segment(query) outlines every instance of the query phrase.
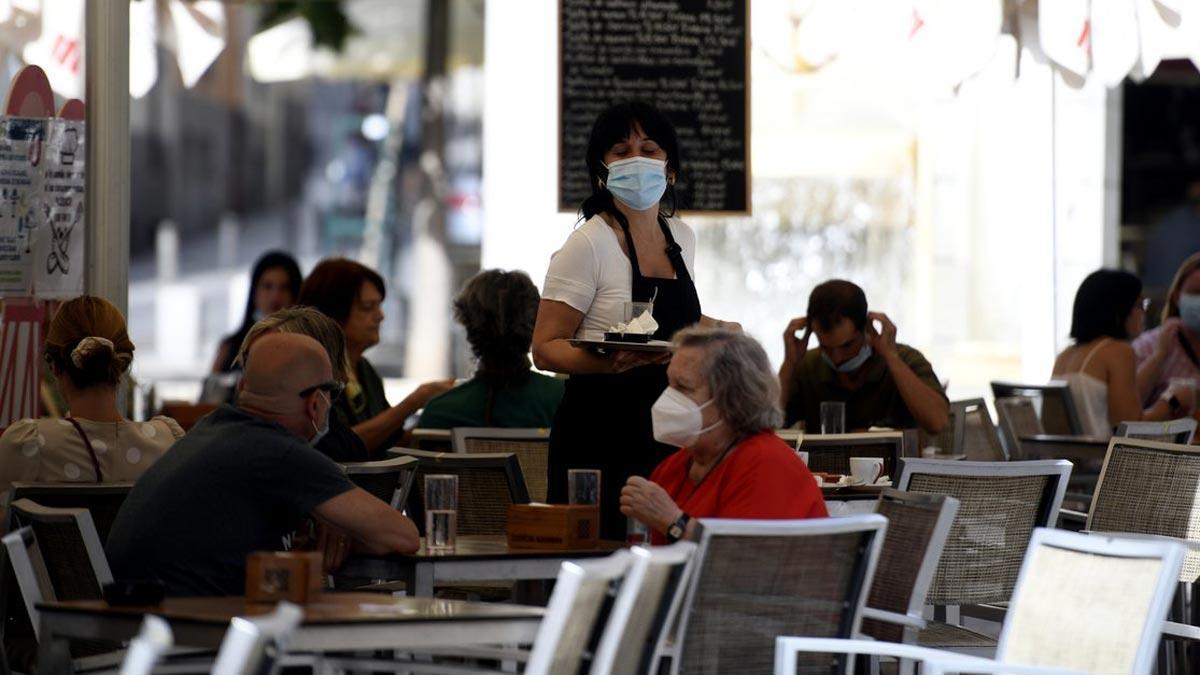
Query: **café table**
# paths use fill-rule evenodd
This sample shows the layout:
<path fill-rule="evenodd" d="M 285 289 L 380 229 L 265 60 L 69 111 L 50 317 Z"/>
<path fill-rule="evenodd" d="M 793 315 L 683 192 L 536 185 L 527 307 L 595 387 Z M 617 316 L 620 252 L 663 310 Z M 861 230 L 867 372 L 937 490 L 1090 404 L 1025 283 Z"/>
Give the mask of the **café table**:
<path fill-rule="evenodd" d="M 289 641 L 289 652 L 321 653 L 334 651 L 403 650 L 532 643 L 544 613 L 542 608 L 496 603 L 484 603 L 426 598 L 411 598 L 372 593 L 325 593 L 304 605 L 304 620 Z M 146 613 L 162 617 L 171 626 L 176 646 L 217 649 L 233 617 L 270 613 L 273 604 L 248 604 L 243 596 L 168 598 L 160 606 L 114 607 L 101 600 L 40 603 L 39 673 L 66 673 L 72 670 L 68 640 L 82 639 L 124 642 L 135 636 Z"/>
<path fill-rule="evenodd" d="M 457 537 L 455 550 L 451 552 L 430 552 L 425 548 L 423 538 L 421 547 L 415 554 L 398 554 L 374 557 L 352 557 L 338 570 L 341 576 L 404 581 L 410 595 L 417 597 L 432 597 L 435 584 L 490 581 L 548 580 L 556 578 L 562 562 L 568 560 L 603 557 L 625 546 L 622 542 L 602 541 L 594 548 L 567 550 L 549 550 L 510 548 L 504 535 L 463 535 Z"/>

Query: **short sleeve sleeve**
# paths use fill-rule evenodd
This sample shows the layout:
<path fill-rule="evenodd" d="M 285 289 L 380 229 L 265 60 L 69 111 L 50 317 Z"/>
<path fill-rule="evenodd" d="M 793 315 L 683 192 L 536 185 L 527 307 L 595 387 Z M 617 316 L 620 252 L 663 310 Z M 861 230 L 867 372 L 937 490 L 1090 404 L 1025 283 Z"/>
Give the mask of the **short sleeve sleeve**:
<path fill-rule="evenodd" d="M 560 301 L 585 314 L 590 308 L 597 292 L 597 261 L 595 252 L 591 242 L 583 231 L 577 229 L 567 240 L 561 249 L 552 256 L 545 279 L 542 295 L 543 299 Z"/>
<path fill-rule="evenodd" d="M 185 432 L 181 426 L 172 418 L 165 416 L 156 416 L 151 419 L 151 422 L 157 422 L 164 426 L 175 440 L 178 440 L 184 436 Z"/>
<path fill-rule="evenodd" d="M 296 444 L 285 451 L 280 459 L 270 465 L 258 467 L 259 483 L 261 489 L 279 502 L 288 505 L 300 514 L 308 513 L 322 503 L 351 490 L 355 487 L 340 466 L 314 448 Z"/>
<path fill-rule="evenodd" d="M 690 275 L 695 278 L 695 263 L 696 239 L 694 231 L 684 222 L 680 219 L 676 218 L 672 218 L 669 222 L 671 226 L 672 233 L 681 250 L 684 261 Z"/>
<path fill-rule="evenodd" d="M 36 420 L 24 419 L 13 423 L 0 438 L 0 491 L 3 491 L 2 499 L 5 506 L 9 500 L 9 492 L 13 482 L 36 480 L 40 464 L 40 454 L 46 450 L 46 439 L 39 429 Z"/>
<path fill-rule="evenodd" d="M 920 380 L 928 386 L 939 393 L 943 399 L 948 400 L 943 387 L 932 366 L 926 358 L 917 349 L 907 348 L 902 355 L 903 360 Z"/>

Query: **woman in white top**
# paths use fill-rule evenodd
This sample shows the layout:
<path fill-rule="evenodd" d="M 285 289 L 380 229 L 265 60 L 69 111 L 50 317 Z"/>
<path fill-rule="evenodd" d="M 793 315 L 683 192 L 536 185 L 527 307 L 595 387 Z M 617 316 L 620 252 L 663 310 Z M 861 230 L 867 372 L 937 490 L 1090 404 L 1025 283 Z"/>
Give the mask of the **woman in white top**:
<path fill-rule="evenodd" d="M 1086 277 L 1076 294 L 1070 335 L 1074 343 L 1059 355 L 1054 365 L 1053 379 L 1067 380 L 1087 436 L 1110 438 L 1114 427 L 1122 421 L 1165 420 L 1190 412 L 1194 402 L 1190 390 L 1170 390 L 1144 410 L 1137 387 L 1135 354 L 1130 343 L 1143 329 L 1146 302 L 1142 295 L 1142 284 L 1137 277 L 1127 272 L 1114 270 L 1099 270 Z"/>
<path fill-rule="evenodd" d="M 635 102 L 615 105 L 598 116 L 591 133 L 586 158 L 593 194 L 582 203 L 583 222 L 550 261 L 531 345 L 538 368 L 571 375 L 552 428 L 550 441 L 549 502 L 566 502 L 566 470 L 573 468 L 601 469 L 601 536 L 607 539 L 624 539 L 625 519 L 619 512 L 619 492 L 631 475 L 647 476 L 674 448 L 654 440 L 651 424 L 651 408 L 667 386 L 666 363 L 670 355 L 617 350 L 604 355 L 570 345 L 569 338 L 597 337 L 622 320 L 625 301 L 653 302 L 653 316 L 659 326 L 653 337 L 668 340 L 678 330 L 695 324 L 716 325 L 723 323 L 703 317 L 692 278 L 696 237 L 687 225 L 675 218 L 674 184 L 681 167 L 676 133 L 667 118 L 649 104 Z"/>
<path fill-rule="evenodd" d="M 137 480 L 184 432 L 173 419 L 161 416 L 140 424 L 123 419 L 116 406 L 118 381 L 131 364 L 134 347 L 127 334 L 125 319 L 117 308 L 103 298 L 84 296 L 65 302 L 52 319 L 45 343 L 45 355 L 71 413 L 64 419 L 23 419 L 11 424 L 0 439 L 0 489 L 6 506 L 12 482 L 116 482 Z"/>

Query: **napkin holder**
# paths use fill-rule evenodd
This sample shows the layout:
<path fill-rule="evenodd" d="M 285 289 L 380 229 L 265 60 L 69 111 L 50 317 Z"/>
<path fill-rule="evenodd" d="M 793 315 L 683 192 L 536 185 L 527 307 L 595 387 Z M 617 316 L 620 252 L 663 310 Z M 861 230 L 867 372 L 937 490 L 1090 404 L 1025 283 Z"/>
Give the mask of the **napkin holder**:
<path fill-rule="evenodd" d="M 324 582 L 322 554 L 318 552 L 256 552 L 247 556 L 246 595 L 249 603 L 264 603 L 285 600 L 301 605 L 321 592 Z"/>
<path fill-rule="evenodd" d="M 544 550 L 570 550 L 594 548 L 599 544 L 599 507 L 594 505 L 528 504 L 511 504 L 507 512 L 507 540 L 510 548 L 518 548 Z"/>

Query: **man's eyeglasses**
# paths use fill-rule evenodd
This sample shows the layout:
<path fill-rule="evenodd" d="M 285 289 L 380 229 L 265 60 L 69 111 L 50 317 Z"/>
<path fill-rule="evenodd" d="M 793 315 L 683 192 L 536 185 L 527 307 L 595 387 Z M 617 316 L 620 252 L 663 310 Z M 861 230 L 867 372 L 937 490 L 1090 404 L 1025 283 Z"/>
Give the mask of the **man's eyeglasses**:
<path fill-rule="evenodd" d="M 327 381 L 309 387 L 300 391 L 298 395 L 302 398 L 306 398 L 315 391 L 319 390 L 325 392 L 328 396 L 331 402 L 337 400 L 341 395 L 345 388 L 345 384 L 340 382 L 332 381 Z"/>

